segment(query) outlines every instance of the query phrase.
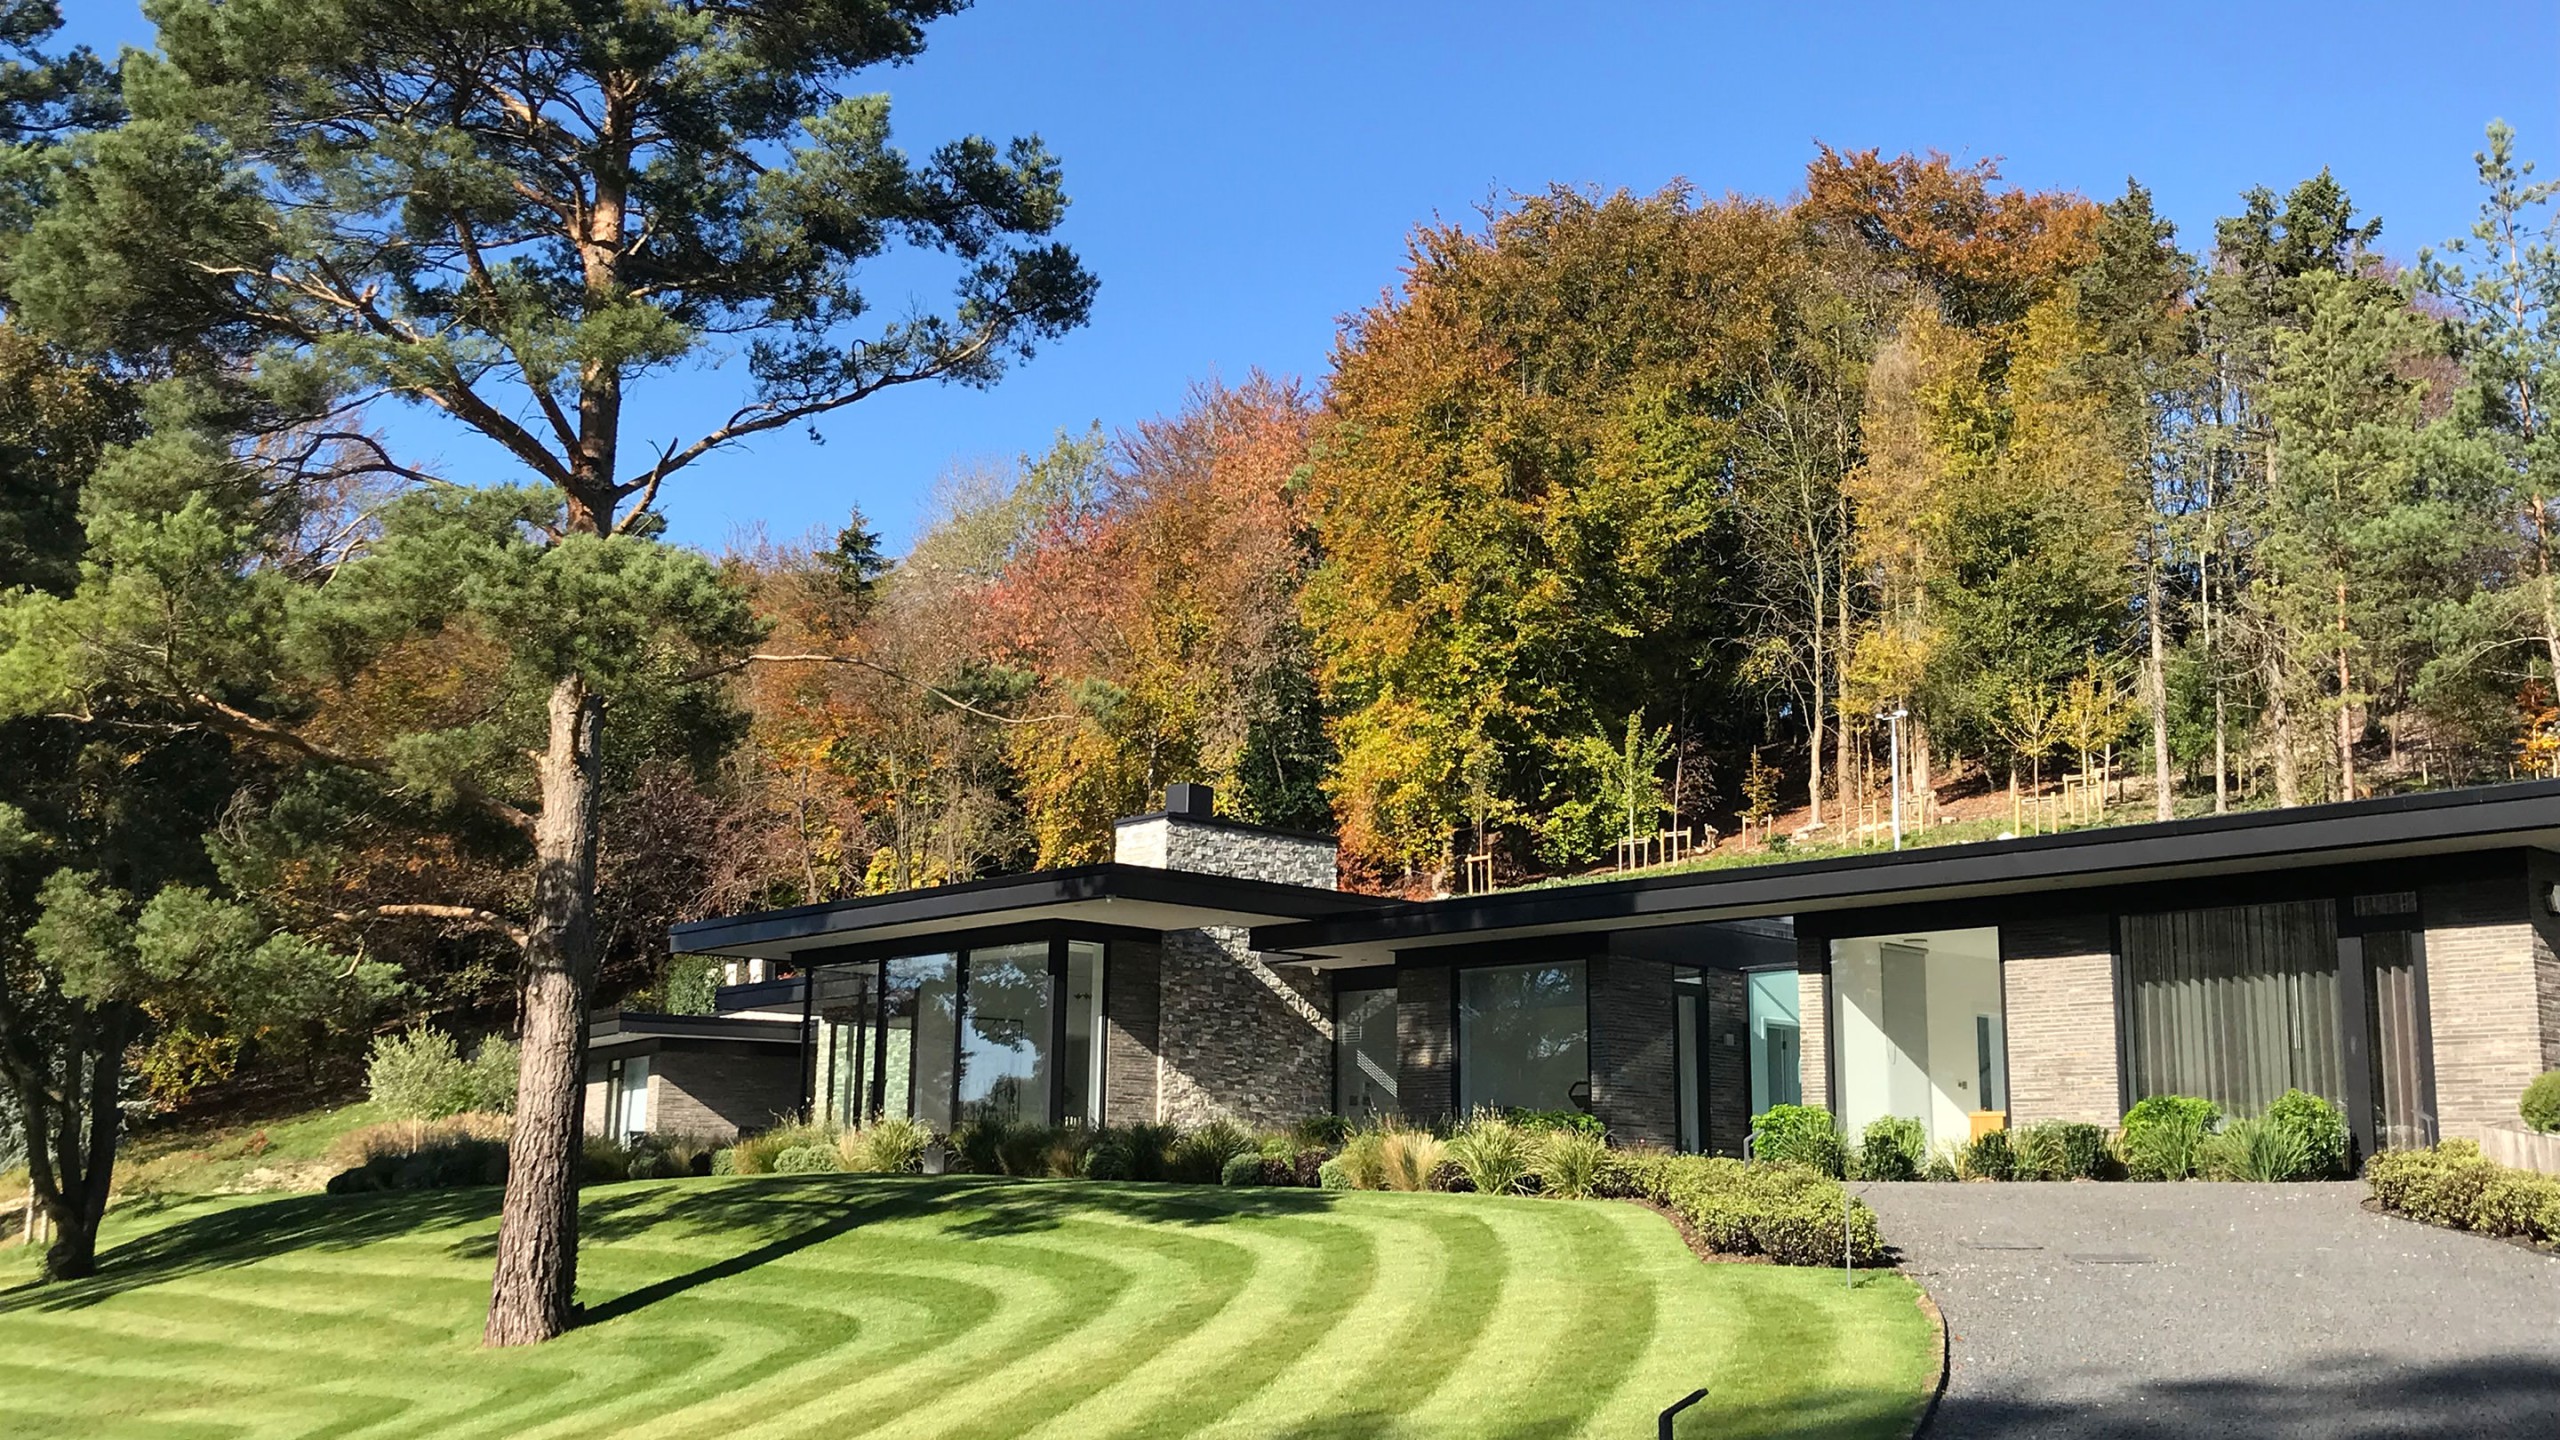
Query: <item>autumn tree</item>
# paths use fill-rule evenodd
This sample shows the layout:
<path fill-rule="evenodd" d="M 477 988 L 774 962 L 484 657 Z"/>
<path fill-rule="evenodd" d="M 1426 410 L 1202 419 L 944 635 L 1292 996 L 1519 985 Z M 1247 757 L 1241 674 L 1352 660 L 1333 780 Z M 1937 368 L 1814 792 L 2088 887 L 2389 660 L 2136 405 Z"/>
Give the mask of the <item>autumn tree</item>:
<path fill-rule="evenodd" d="M 127 60 L 128 124 L 68 145 L 50 203 L 8 257 L 10 296 L 32 322 L 63 342 L 246 387 L 263 410 L 343 444 L 366 442 L 343 417 L 376 395 L 430 406 L 488 439 L 519 469 L 503 489 L 452 491 L 385 454 L 384 468 L 427 487 L 380 515 L 380 536 L 309 594 L 247 564 L 238 520 L 182 497 L 185 475 L 238 469 L 220 421 L 174 428 L 149 485 L 162 500 L 119 517 L 126 555 L 185 553 L 180 574 L 110 565 L 52 612 L 17 622 L 53 655 L 50 688 L 77 696 L 141 692 L 245 741 L 412 789 L 518 837 L 535 882 L 524 920 L 523 1073 L 486 1340 L 503 1345 L 549 1338 L 572 1321 L 584 1007 L 594 966 L 596 865 L 609 711 L 692 702 L 698 677 L 746 652 L 756 627 L 706 564 L 654 541 L 666 482 L 737 440 L 821 418 L 891 386 L 929 381 L 989 384 L 1037 341 L 1082 323 L 1094 283 L 1051 233 L 1066 205 L 1055 161 L 1036 140 L 959 140 L 918 161 L 890 144 L 887 100 L 844 91 L 850 76 L 912 58 L 953 0 L 806 0 L 748 8 L 670 0 L 465 0 L 426 8 L 398 0 L 151 0 L 161 50 Z M 345 685 L 404 647 L 458 632 L 496 643 L 501 706 L 344 751 L 312 732 L 310 690 Z M 624 436 L 633 386 L 713 347 L 740 347 L 751 392 L 724 421 L 689 437 Z M 899 242 L 954 258 L 960 275 L 951 309 L 874 319 L 857 273 Z M 118 587 L 135 583 L 183 594 L 202 626 L 185 652 L 135 646 Z"/>
<path fill-rule="evenodd" d="M 1683 741 L 1725 707 L 1712 703 L 1733 678 L 1720 638 L 1736 632 L 1730 485 L 1748 376 L 1775 336 L 1778 283 L 1793 259 L 1788 219 L 1774 207 L 1745 201 L 1706 202 L 1679 186 L 1648 197 L 1558 189 L 1519 198 L 1476 230 L 1444 225 L 1417 232 L 1402 290 L 1354 318 L 1341 338 L 1307 481 L 1317 560 L 1304 601 L 1341 759 L 1332 787 L 1347 852 L 1357 863 L 1422 876 L 1446 873 L 1452 837 L 1482 792 L 1489 825 L 1543 811 L 1564 749 L 1592 730 L 1615 727 L 1638 698 Z"/>
<path fill-rule="evenodd" d="M 1293 828 L 1318 827 L 1328 819 L 1320 788 L 1327 759 L 1306 676 L 1306 636 L 1295 607 L 1305 565 L 1293 488 L 1314 404 L 1300 387 L 1256 375 L 1240 387 L 1198 386 L 1178 414 L 1138 425 L 1113 443 L 1099 489 L 1088 502 L 1055 507 L 1033 540 L 986 595 L 983 624 L 993 656 L 1039 676 L 1034 709 L 1062 717 L 1054 724 L 1016 727 L 1008 737 L 1041 864 L 1109 858 L 1111 819 L 1143 809 L 1167 782 L 1189 778 L 1215 784 L 1238 819 Z"/>

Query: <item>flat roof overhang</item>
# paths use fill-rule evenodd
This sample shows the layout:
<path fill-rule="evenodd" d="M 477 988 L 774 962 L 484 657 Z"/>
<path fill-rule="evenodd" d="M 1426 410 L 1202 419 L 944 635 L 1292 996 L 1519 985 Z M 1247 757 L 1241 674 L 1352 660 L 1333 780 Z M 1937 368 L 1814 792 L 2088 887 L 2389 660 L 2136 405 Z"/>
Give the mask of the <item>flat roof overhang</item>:
<path fill-rule="evenodd" d="M 593 1013 L 589 1021 L 589 1058 L 602 1057 L 649 1042 L 700 1040 L 796 1046 L 802 1042 L 802 1026 L 794 1021 L 721 1016 L 691 1016 L 618 1010 Z"/>
<path fill-rule="evenodd" d="M 1251 943 L 1258 950 L 1359 964 L 1387 963 L 1401 953 L 1556 935 L 1632 930 L 1719 920 L 1809 915 L 2520 848 L 2560 849 L 2560 781 L 2538 781 L 2020 838 L 1496 893 L 1409 905 L 1369 915 L 1340 916 L 1256 927 Z"/>
<path fill-rule="evenodd" d="M 1218 925 L 1248 927 L 1381 910 L 1401 902 L 1371 896 L 1227 876 L 1112 863 L 1104 863 L 682 924 L 670 928 L 671 949 L 683 953 L 789 961 L 804 951 L 915 942 L 922 950 L 958 933 L 995 931 L 1046 922 L 1156 932 Z"/>

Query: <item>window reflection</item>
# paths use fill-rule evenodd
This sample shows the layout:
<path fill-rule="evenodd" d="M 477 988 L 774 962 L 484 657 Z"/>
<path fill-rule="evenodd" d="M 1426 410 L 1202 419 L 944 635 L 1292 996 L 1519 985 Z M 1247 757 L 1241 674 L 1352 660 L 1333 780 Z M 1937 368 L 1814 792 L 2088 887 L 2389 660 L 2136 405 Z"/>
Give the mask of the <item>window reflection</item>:
<path fill-rule="evenodd" d="M 1585 964 L 1578 962 L 1472 968 L 1459 971 L 1458 1072 L 1461 1110 L 1483 1107 L 1531 1109 L 1589 1109 L 1588 1002 Z"/>
<path fill-rule="evenodd" d="M 1049 1063 L 1052 1049 L 1050 947 L 1046 941 L 969 952 L 957 1091 L 960 1119 L 1046 1124 L 1048 1119 Z"/>
<path fill-rule="evenodd" d="M 1396 1030 L 1396 990 L 1391 986 L 1340 990 L 1337 995 L 1335 1029 L 1335 1101 L 1337 1113 L 1358 1120 L 1387 1117 L 1398 1113 L 1396 1077 L 1399 1061 Z"/>

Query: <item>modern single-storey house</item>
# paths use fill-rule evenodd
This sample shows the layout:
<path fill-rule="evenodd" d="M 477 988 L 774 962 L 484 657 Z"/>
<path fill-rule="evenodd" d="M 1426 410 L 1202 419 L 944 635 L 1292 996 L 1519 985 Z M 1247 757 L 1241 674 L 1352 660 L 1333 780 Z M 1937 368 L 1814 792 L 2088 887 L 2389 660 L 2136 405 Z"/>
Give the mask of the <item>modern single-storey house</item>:
<path fill-rule="evenodd" d="M 2474 1132 L 2513 1117 L 2521 1088 L 2560 1055 L 2560 782 L 2534 782 L 2015 839 L 1672 873 L 1413 903 L 1337 892 L 1333 843 L 1221 820 L 1201 786 L 1171 786 L 1166 811 L 1119 821 L 1115 862 L 688 924 L 672 932 L 677 951 L 727 956 L 786 978 L 723 992 L 723 1017 L 695 1024 L 787 1027 L 798 1069 L 760 1103 L 848 1121 L 902 1114 L 941 1127 L 981 1114 L 1035 1120 L 1283 1123 L 1314 1112 L 1442 1117 L 1486 1106 L 1588 1110 L 1626 1140 L 1738 1152 L 1754 1112 L 1781 1100 L 1827 1104 L 1852 1130 L 1883 1114 L 1920 1118 L 1934 1140 L 1965 1140 L 1979 1125 L 2065 1119 L 2108 1123 L 2149 1093 L 2199 1094 L 2246 1115 L 2296 1086 L 2340 1101 L 2364 1148 Z M 657 1038 L 659 1064 L 712 1036 Z"/>

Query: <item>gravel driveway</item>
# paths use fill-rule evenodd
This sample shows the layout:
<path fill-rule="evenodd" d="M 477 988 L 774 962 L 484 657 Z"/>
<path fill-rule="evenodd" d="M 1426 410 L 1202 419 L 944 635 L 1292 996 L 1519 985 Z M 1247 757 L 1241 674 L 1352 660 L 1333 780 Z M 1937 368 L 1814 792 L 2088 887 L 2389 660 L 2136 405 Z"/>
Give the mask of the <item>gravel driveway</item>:
<path fill-rule="evenodd" d="M 1860 1184 L 1906 1269 L 1940 1304 L 1951 1335 L 1951 1381 L 1928 1434 L 1946 1437 L 2201 1437 L 2560 1436 L 2560 1261 L 2508 1245 L 2364 1212 L 2362 1184 L 2279 1185 L 1995 1184 Z"/>

